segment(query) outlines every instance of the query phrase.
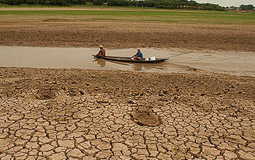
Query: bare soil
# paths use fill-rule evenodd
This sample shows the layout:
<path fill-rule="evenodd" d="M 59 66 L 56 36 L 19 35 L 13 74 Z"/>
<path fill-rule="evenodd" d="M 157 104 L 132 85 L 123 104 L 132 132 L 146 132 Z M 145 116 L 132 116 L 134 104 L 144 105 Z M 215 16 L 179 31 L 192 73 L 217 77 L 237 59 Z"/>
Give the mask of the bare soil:
<path fill-rule="evenodd" d="M 255 100 L 255 78 L 221 75 L 164 74 L 152 73 L 144 73 L 117 71 L 103 71 L 52 69 L 10 68 L 0 68 L 0 129 L 1 133 L 0 140 L 0 159 L 7 159 L 16 158 L 25 159 L 36 157 L 42 159 L 129 159 L 213 159 L 219 158 L 224 159 L 254 159 L 255 125 Z"/>
<path fill-rule="evenodd" d="M 253 25 L 218 25 L 196 24 L 186 24 L 145 22 L 99 21 L 91 21 L 82 19 L 76 19 L 64 17 L 36 17 L 31 16 L 23 17 L 19 16 L 15 17 L 2 16 L 0 24 L 0 45 L 21 46 L 53 46 L 76 47 L 95 47 L 101 44 L 108 48 L 144 48 L 148 47 L 167 48 L 184 48 L 198 50 L 217 50 L 240 51 L 255 51 L 255 34 Z"/>
<path fill-rule="evenodd" d="M 0 68 L 0 159 L 87 159 L 91 160 L 102 159 L 161 159 L 165 160 L 174 159 L 255 159 L 255 100 L 255 78 L 210 73 L 184 74 L 145 73 L 121 71 L 99 71 L 72 69 L 44 69 L 22 68 Z M 47 19 L 40 17 L 3 17 L 0 22 L 0 45 L 21 46 L 65 46 L 94 47 L 102 44 L 109 48 L 151 47 L 170 48 L 184 48 L 202 50 L 212 50 L 255 51 L 255 36 L 254 27 L 250 25 L 215 25 L 129 22 L 94 22 L 88 21 L 64 22 L 61 18 Z"/>

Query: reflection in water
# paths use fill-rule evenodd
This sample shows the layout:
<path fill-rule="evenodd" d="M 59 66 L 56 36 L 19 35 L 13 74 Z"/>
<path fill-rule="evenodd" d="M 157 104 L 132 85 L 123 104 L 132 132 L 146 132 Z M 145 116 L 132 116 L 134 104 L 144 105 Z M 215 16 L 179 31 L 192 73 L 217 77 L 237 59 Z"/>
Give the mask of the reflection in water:
<path fill-rule="evenodd" d="M 125 66 L 130 66 L 130 63 L 125 62 L 113 61 L 107 61 L 115 64 L 117 64 Z"/>
<path fill-rule="evenodd" d="M 94 61 L 98 62 L 96 63 L 100 65 L 100 67 L 105 67 L 106 63 L 107 62 L 103 59 L 96 59 L 92 62 L 96 62 Z"/>
<path fill-rule="evenodd" d="M 153 64 L 137 63 L 130 63 L 115 61 L 109 61 L 107 62 L 111 63 L 119 65 L 121 65 L 118 67 L 122 68 L 121 66 L 125 66 L 130 67 L 135 71 L 142 71 L 144 69 L 150 70 L 153 69 L 160 70 L 164 70 L 166 64 L 167 64 L 166 62 Z M 106 61 L 108 60 L 100 59 L 97 59 L 93 60 L 93 62 L 97 62 L 98 65 L 100 65 L 100 67 L 105 67 L 106 65 Z"/>
<path fill-rule="evenodd" d="M 141 64 L 118 62 L 108 61 L 100 59 L 94 60 L 90 53 L 97 53 L 98 48 L 69 48 L 35 47 L 16 47 L 0 46 L 0 67 L 21 67 L 44 68 L 75 68 L 86 69 L 109 70 L 127 70 L 149 72 L 181 73 L 192 73 L 200 71 L 206 71 L 239 75 L 251 76 L 255 76 L 255 52 L 229 52 L 207 51 L 198 51 L 174 49 L 156 49 L 148 48 L 143 50 L 147 57 L 155 56 L 159 58 L 170 58 L 166 62 L 154 64 Z M 115 56 L 125 57 L 134 51 L 134 49 L 124 49 L 108 50 L 108 53 Z"/>

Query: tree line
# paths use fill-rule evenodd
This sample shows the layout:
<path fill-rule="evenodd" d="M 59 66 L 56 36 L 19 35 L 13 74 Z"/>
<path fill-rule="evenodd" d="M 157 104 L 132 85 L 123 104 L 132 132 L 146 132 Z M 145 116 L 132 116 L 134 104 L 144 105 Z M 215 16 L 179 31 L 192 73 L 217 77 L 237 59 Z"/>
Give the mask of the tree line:
<path fill-rule="evenodd" d="M 255 9 L 253 5 L 240 5 L 239 9 L 240 7 L 240 10 L 254 10 Z"/>
<path fill-rule="evenodd" d="M 73 5 L 78 4 L 86 4 L 86 0 L 0 0 L 0 3 L 3 4 L 13 5 L 28 4 L 35 5 L 33 4 L 44 5 L 61 5 L 65 6 L 75 4 Z"/>
<path fill-rule="evenodd" d="M 205 3 L 207 4 L 200 4 L 195 1 L 181 0 L 153 0 L 135 1 L 117 0 L 108 0 L 108 5 L 111 6 L 126 6 L 145 7 L 149 7 L 167 9 L 190 9 L 207 10 L 224 11 L 225 9 L 225 8 L 215 4 Z"/>
<path fill-rule="evenodd" d="M 133 0 L 87 0 L 93 3 L 95 5 L 102 5 L 105 3 L 110 6 L 125 6 L 146 7 L 160 8 L 167 9 L 187 9 L 206 10 L 223 11 L 226 9 L 225 8 L 215 4 L 205 3 L 207 4 L 202 4 L 195 2 L 197 1 L 190 0 L 192 1 L 184 0 L 137 0 L 139 1 Z M 5 4 L 13 5 L 26 4 L 30 4 L 49 5 L 69 5 L 82 4 L 86 4 L 86 0 L 0 0 L 0 3 Z"/>

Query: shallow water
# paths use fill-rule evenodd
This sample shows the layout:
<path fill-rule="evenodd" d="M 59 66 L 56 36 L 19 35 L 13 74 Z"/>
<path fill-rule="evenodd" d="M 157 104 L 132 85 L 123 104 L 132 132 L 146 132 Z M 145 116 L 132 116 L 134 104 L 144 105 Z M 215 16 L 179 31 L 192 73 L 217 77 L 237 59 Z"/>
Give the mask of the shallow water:
<path fill-rule="evenodd" d="M 159 49 L 147 48 L 141 49 L 145 57 L 155 56 L 159 58 L 169 58 L 169 60 L 165 62 L 156 64 L 137 64 L 118 62 L 109 61 L 98 59 L 94 59 L 92 55 L 98 53 L 98 48 L 61 48 L 39 47 L 24 47 L 0 46 L 0 67 L 21 67 L 44 68 L 77 68 L 84 69 L 107 70 L 126 70 L 148 72 L 180 73 L 193 73 L 198 71 L 205 72 L 227 73 L 228 74 L 240 75 L 255 76 L 255 53 L 249 52 L 227 52 L 205 51 L 199 51 L 180 49 Z M 106 49 L 106 55 L 123 56 L 131 56 L 136 53 L 136 49 L 118 49 L 114 50 L 110 49 Z"/>

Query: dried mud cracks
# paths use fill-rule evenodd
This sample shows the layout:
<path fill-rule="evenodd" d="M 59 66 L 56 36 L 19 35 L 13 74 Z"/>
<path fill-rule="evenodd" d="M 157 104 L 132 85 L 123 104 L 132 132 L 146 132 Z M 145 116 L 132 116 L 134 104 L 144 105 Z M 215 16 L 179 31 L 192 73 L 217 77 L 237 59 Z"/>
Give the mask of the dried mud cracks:
<path fill-rule="evenodd" d="M 147 126 L 157 126 L 161 124 L 161 120 L 160 120 L 159 116 L 157 116 L 154 112 L 153 114 L 152 108 L 149 107 L 139 106 L 135 111 L 130 114 L 131 117 L 133 121 L 139 125 L 144 126 L 144 125 Z"/>
<path fill-rule="evenodd" d="M 216 75 L 196 75 L 162 74 L 101 71 L 68 70 L 0 68 L 0 160 L 21 159 L 71 159 L 155 159 L 255 159 L 255 137 L 254 98 L 255 82 L 254 78 Z M 137 84 L 142 85 L 137 88 Z"/>

